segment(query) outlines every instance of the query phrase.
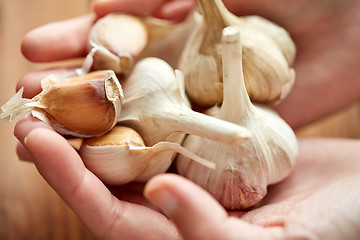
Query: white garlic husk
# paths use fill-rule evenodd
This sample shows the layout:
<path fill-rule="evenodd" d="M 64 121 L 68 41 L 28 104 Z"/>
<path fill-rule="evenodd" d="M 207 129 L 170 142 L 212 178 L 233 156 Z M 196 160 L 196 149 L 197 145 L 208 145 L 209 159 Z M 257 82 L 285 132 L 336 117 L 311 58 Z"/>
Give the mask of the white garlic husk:
<path fill-rule="evenodd" d="M 88 74 L 79 76 L 72 71 L 48 76 L 41 80 L 42 92 L 31 99 L 22 98 L 23 88 L 18 91 L 2 108 L 1 119 L 9 121 L 31 115 L 47 123 L 51 126 L 58 132 L 65 135 L 71 135 L 77 137 L 89 137 L 101 135 L 110 130 L 117 122 L 121 109 L 121 104 L 123 100 L 123 94 L 121 86 L 114 72 L 110 70 L 105 71 L 100 71 L 92 72 Z"/>
<path fill-rule="evenodd" d="M 91 68 L 96 70 L 105 69 L 110 69 L 120 76 L 125 76 L 130 73 L 135 63 L 139 60 L 146 57 L 155 57 L 160 58 L 168 62 L 173 67 L 177 66 L 177 62 L 188 37 L 192 31 L 194 25 L 190 16 L 184 21 L 179 23 L 175 23 L 171 21 L 152 17 L 139 17 L 123 13 L 113 13 L 105 16 L 97 21 L 91 29 L 89 37 L 89 48 L 91 49 L 83 66 L 84 71 L 90 71 Z"/>
<path fill-rule="evenodd" d="M 166 172 L 172 162 L 171 156 L 175 153 L 179 153 L 196 160 L 200 164 L 210 168 L 215 168 L 215 164 L 200 158 L 181 146 L 180 144 L 171 142 L 159 142 L 152 146 L 147 147 L 138 133 L 129 127 L 119 126 L 115 126 L 111 131 L 102 136 L 84 140 L 79 152 L 82 159 L 87 168 L 100 178 L 104 183 L 112 185 L 119 185 L 128 183 L 133 181 L 140 182 L 146 181 L 157 174 Z"/>
<path fill-rule="evenodd" d="M 187 41 L 194 29 L 195 21 L 194 23 L 193 13 L 189 13 L 188 17 L 184 21 L 180 22 L 175 22 L 163 19 L 156 18 L 152 17 L 141 18 L 146 27 L 148 32 L 149 39 L 145 47 L 136 59 L 139 60 L 149 57 L 154 57 L 159 58 L 167 62 L 172 68 L 177 68 L 179 59 L 181 55 Z"/>
<path fill-rule="evenodd" d="M 250 100 L 245 87 L 242 69 L 242 52 L 238 27 L 226 27 L 223 32 L 223 41 L 222 39 L 224 99 L 221 107 L 217 107 L 211 111 L 217 118 L 229 121 L 245 127 L 252 133 L 252 137 L 239 146 L 231 146 L 192 135 L 186 137 L 183 146 L 199 156 L 216 164 L 216 169 L 208 169 L 201 166 L 180 155 L 176 159 L 178 172 L 201 186 L 208 191 L 227 209 L 236 210 L 248 208 L 257 204 L 267 194 L 267 185 L 276 183 L 288 176 L 294 166 L 298 149 L 296 137 L 292 129 L 273 111 L 269 107 L 253 105 Z"/>
<path fill-rule="evenodd" d="M 238 17 L 229 12 L 221 0 L 198 0 L 202 15 L 197 18 L 197 27 L 187 44 L 179 61 L 179 69 L 183 72 L 185 80 L 186 91 L 190 99 L 198 105 L 209 107 L 221 103 L 223 98 L 222 75 L 221 48 L 221 33 L 223 29 L 228 26 L 238 26 L 241 32 L 243 41 L 243 64 L 245 83 L 249 95 L 252 100 L 260 103 L 273 104 L 278 103 L 287 96 L 295 80 L 295 72 L 291 66 L 295 58 L 296 48 L 290 36 L 284 29 L 261 17 L 257 16 L 248 16 Z"/>
<path fill-rule="evenodd" d="M 241 126 L 196 112 L 191 109 L 184 91 L 182 74 L 178 71 L 174 71 L 172 67 L 163 60 L 156 58 L 145 58 L 137 63 L 129 77 L 123 82 L 124 96 L 124 101 L 122 111 L 118 120 L 120 124 L 128 126 L 136 130 L 141 135 L 145 142 L 146 146 L 151 146 L 161 141 L 168 141 L 181 143 L 185 133 L 189 133 L 229 144 L 236 145 L 240 144 L 245 141 L 249 136 L 249 132 Z"/>

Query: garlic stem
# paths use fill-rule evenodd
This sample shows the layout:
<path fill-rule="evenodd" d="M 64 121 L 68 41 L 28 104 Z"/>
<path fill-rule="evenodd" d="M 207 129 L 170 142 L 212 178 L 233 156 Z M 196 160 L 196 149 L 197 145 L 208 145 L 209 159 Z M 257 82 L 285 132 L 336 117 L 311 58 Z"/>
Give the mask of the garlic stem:
<path fill-rule="evenodd" d="M 226 25 L 225 17 L 227 13 L 227 9 L 224 7 L 217 7 L 224 4 L 219 0 L 198 0 L 198 3 L 200 7 L 201 13 L 204 19 L 204 24 L 207 25 L 212 25 L 207 28 L 207 31 L 211 31 L 214 32 L 214 36 L 221 36 L 221 34 L 219 34 L 219 30 L 221 31 Z"/>
<path fill-rule="evenodd" d="M 218 117 L 225 120 L 237 123 L 252 111 L 254 107 L 247 92 L 243 75 L 242 54 L 241 39 L 239 35 L 241 35 L 239 29 L 236 26 L 228 27 L 223 30 L 222 44 L 223 58 L 223 92 L 224 90 L 223 101 Z"/>
<path fill-rule="evenodd" d="M 146 58 L 137 63 L 132 73 L 124 83 L 125 100 L 119 120 L 122 124 L 128 125 L 137 131 L 141 135 L 148 146 L 151 146 L 160 141 L 169 140 L 166 138 L 175 133 L 186 133 L 195 135 L 232 145 L 238 145 L 244 142 L 250 135 L 249 131 L 243 127 L 233 123 L 212 117 L 193 111 L 187 106 L 188 102 L 184 93 L 183 84 L 183 77 L 179 71 L 175 73 L 173 69 L 163 60 L 155 58 Z"/>
<path fill-rule="evenodd" d="M 180 145 L 180 144 L 172 142 L 167 142 L 163 141 L 156 144 L 151 147 L 141 147 L 135 146 L 131 147 L 131 150 L 142 149 L 149 148 L 147 149 L 152 149 L 152 151 L 160 153 L 160 152 L 165 151 L 172 151 L 183 155 L 188 158 L 193 160 L 198 163 L 206 167 L 213 169 L 215 169 L 216 165 L 215 163 L 209 161 L 202 158 L 185 148 Z"/>
<path fill-rule="evenodd" d="M 32 99 L 28 99 L 22 98 L 23 92 L 24 91 L 23 86 L 10 100 L 1 107 L 2 112 L 0 116 L 3 121 L 11 121 L 14 119 L 24 117 L 30 114 L 31 111 L 33 106 L 28 106 L 33 104 L 31 100 Z"/>
<path fill-rule="evenodd" d="M 219 119 L 200 113 L 194 111 L 184 105 L 185 106 L 179 107 L 172 107 L 171 111 L 167 112 L 162 112 L 162 114 L 155 116 L 157 122 L 161 125 L 167 125 L 176 132 L 181 132 L 198 136 L 219 142 L 234 146 L 242 144 L 245 141 L 251 136 L 247 129 L 239 125 L 226 121 Z"/>

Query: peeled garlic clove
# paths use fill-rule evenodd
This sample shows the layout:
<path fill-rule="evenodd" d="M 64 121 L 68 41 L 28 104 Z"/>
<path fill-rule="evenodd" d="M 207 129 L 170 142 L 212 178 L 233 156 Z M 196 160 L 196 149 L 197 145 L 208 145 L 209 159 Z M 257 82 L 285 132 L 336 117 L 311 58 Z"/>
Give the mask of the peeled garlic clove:
<path fill-rule="evenodd" d="M 31 114 L 49 124 L 60 133 L 80 137 L 87 137 L 101 135 L 110 130 L 116 123 L 121 110 L 121 103 L 123 99 L 122 89 L 113 71 L 97 71 L 86 75 L 73 77 L 60 81 L 58 79 L 52 80 L 51 75 L 45 78 L 42 85 L 45 87 L 42 92 L 31 99 L 26 99 L 22 98 L 23 88 L 1 108 L 3 112 L 0 117 L 4 120 L 10 120 Z"/>
<path fill-rule="evenodd" d="M 129 126 L 136 130 L 143 138 L 147 146 L 151 146 L 161 141 L 168 141 L 181 143 L 185 133 L 189 133 L 233 145 L 237 145 L 243 143 L 249 136 L 249 132 L 241 126 L 196 112 L 189 108 L 187 98 L 185 94 L 183 79 L 181 72 L 173 70 L 169 64 L 162 60 L 157 58 L 145 58 L 136 64 L 130 76 L 123 82 L 124 94 L 124 101 L 122 111 L 119 118 L 119 123 Z"/>
<path fill-rule="evenodd" d="M 186 90 L 190 99 L 199 105 L 206 106 L 212 106 L 222 102 L 222 76 L 221 47 L 221 33 L 223 29 L 228 26 L 238 26 L 242 34 L 243 42 L 243 57 L 245 84 L 252 101 L 264 103 L 278 103 L 288 94 L 288 89 L 292 86 L 295 76 L 293 69 L 289 66 L 293 63 L 296 51 L 295 46 L 287 32 L 282 28 L 258 16 L 237 17 L 228 11 L 221 0 L 198 0 L 203 17 L 197 18 L 197 28 L 189 40 L 184 50 L 179 63 L 179 69 L 184 73 Z"/>
<path fill-rule="evenodd" d="M 214 168 L 214 164 L 204 160 L 196 156 L 176 143 L 166 142 L 160 142 L 150 147 L 146 147 L 140 135 L 131 128 L 122 126 L 115 126 L 111 131 L 99 137 L 91 138 L 84 140 L 79 152 L 86 167 L 101 179 L 105 184 L 117 185 L 124 184 L 133 181 L 146 181 L 153 176 L 157 174 L 166 172 L 172 162 L 172 155 L 179 153 L 184 154 L 189 157 L 196 159 L 200 164 Z"/>
<path fill-rule="evenodd" d="M 109 69 L 113 70 L 116 74 L 127 74 L 131 69 L 134 62 L 134 58 L 136 58 L 144 48 L 148 41 L 148 32 L 146 27 L 142 21 L 137 17 L 125 14 L 114 14 L 116 13 L 107 15 L 96 22 L 90 31 L 89 40 L 91 47 L 96 50 L 91 53 L 93 61 L 92 65 L 95 70 Z"/>
<path fill-rule="evenodd" d="M 225 208 L 233 210 L 240 210 L 256 205 L 267 194 L 267 186 L 277 182 L 288 176 L 294 166 L 298 149 L 295 135 L 291 128 L 273 111 L 267 107 L 252 104 L 245 88 L 242 67 L 242 51 L 239 30 L 235 27 L 228 27 L 224 29 L 222 42 L 224 98 L 221 107 L 216 107 L 210 111 L 215 117 L 241 125 L 250 131 L 253 135 L 240 146 L 232 146 L 191 135 L 186 137 L 183 146 L 195 154 L 216 164 L 216 169 L 207 169 L 183 156 L 179 155 L 177 161 L 178 172 L 201 186 L 212 194 Z"/>

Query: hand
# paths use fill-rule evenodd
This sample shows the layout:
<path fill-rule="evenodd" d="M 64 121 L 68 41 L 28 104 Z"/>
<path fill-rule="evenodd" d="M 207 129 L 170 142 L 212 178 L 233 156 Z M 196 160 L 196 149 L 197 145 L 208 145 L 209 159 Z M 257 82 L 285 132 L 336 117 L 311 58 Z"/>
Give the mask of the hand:
<path fill-rule="evenodd" d="M 315 139 L 300 140 L 300 152 L 299 161 L 291 175 L 282 182 L 269 188 L 269 193 L 258 207 L 246 212 L 227 212 L 204 190 L 182 177 L 170 174 L 159 175 L 150 180 L 145 189 L 145 196 L 165 213 L 171 220 L 167 219 L 144 200 L 139 186 L 129 185 L 113 190 L 113 194 L 90 172 L 85 167 L 77 154 L 61 136 L 50 130 L 48 126 L 34 119 L 27 119 L 18 123 L 14 133 L 26 147 L 18 153 L 21 158 L 34 161 L 40 173 L 99 239 L 113 239 L 117 238 L 132 239 L 180 239 L 179 231 L 185 239 L 347 239 L 357 239 L 360 233 L 360 179 L 358 174 L 360 170 L 360 142 L 355 140 L 327 140 Z M 177 229 L 173 226 L 172 220 L 176 225 Z"/>
<path fill-rule="evenodd" d="M 79 156 L 63 137 L 56 133 L 47 125 L 33 118 L 28 118 L 18 122 L 13 132 L 20 142 L 17 148 L 18 155 L 22 160 L 34 162 L 40 173 L 52 187 L 74 211 L 97 238 L 105 239 L 179 239 L 178 231 L 172 222 L 171 222 L 143 197 L 143 186 L 138 184 L 130 184 L 120 187 L 106 186 L 94 175 L 86 169 Z M 46 25 L 35 30 L 26 35 L 22 43 L 22 51 L 25 57 L 34 62 L 47 62 L 82 57 L 86 56 L 86 48 L 87 36 L 93 23 L 98 16 L 91 14 L 78 18 Z M 41 91 L 40 80 L 51 73 L 68 70 L 63 68 L 38 71 L 29 73 L 22 77 L 18 83 L 17 88 L 24 87 L 25 91 L 23 97 L 31 98 Z M 166 12 L 174 6 L 175 14 L 171 16 L 173 20 L 177 18 L 181 21 L 182 17 L 181 5 L 186 7 L 186 1 L 181 1 L 151 1 L 146 5 L 149 9 L 144 12 L 149 13 L 154 6 L 151 2 L 159 6 L 158 11 L 154 12 L 158 17 L 166 17 Z M 134 14 L 141 14 L 132 11 L 138 11 L 134 4 L 136 1 L 118 1 L 119 5 L 123 2 L 122 10 Z M 97 12 L 105 12 L 107 2 L 103 2 L 103 9 L 95 4 L 94 7 Z"/>
<path fill-rule="evenodd" d="M 354 239 L 358 239 L 360 235 L 360 179 L 359 175 L 360 169 L 360 140 L 343 140 L 305 139 L 299 141 L 300 151 L 298 163 L 290 176 L 282 182 L 269 188 L 269 193 L 259 206 L 249 211 L 227 213 L 209 194 L 192 183 L 178 176 L 168 174 L 156 176 L 148 182 L 144 194 L 167 215 L 174 222 L 185 239 L 269 239 Z"/>
<path fill-rule="evenodd" d="M 20 159 L 34 162 L 39 172 L 53 189 L 54 189 L 85 224 L 92 233 L 99 239 L 179 239 L 178 232 L 173 223 L 163 215 L 157 211 L 155 207 L 143 198 L 143 185 L 134 183 L 119 187 L 107 187 L 93 174 L 85 167 L 79 155 L 69 144 L 65 139 L 54 131 L 47 125 L 40 121 L 33 118 L 28 118 L 17 122 L 14 133 L 20 142 L 17 149 Z"/>
<path fill-rule="evenodd" d="M 298 227 L 305 227 L 312 234 L 323 234 L 323 229 L 314 229 L 317 225 L 306 225 L 300 221 L 296 222 L 297 216 L 306 223 L 309 218 L 313 219 L 308 211 L 312 205 L 318 206 L 319 215 L 326 214 L 327 207 L 333 211 L 338 209 L 337 202 L 342 201 L 347 208 L 355 198 L 337 199 L 338 195 L 358 189 L 359 180 L 346 178 L 347 170 L 342 171 L 341 177 L 329 181 L 331 166 L 338 170 L 335 163 L 341 160 L 340 156 L 333 158 L 333 164 L 324 163 L 329 157 L 320 155 L 314 162 L 320 165 L 308 176 L 304 169 L 311 169 L 312 164 L 308 160 L 321 146 L 305 141 L 299 143 L 305 147 L 301 154 L 300 162 L 291 176 L 283 182 L 270 188 L 262 206 L 244 214 L 238 214 L 240 218 L 228 218 L 226 212 L 208 195 L 194 185 L 183 179 L 172 175 L 159 176 L 147 185 L 146 196 L 163 210 L 176 224 L 181 233 L 187 238 L 201 236 L 202 226 L 212 226 L 213 236 L 221 232 L 221 239 L 225 238 L 224 231 L 237 236 L 241 233 L 255 234 L 258 230 L 265 237 L 271 235 L 282 237 Z M 102 239 L 122 238 L 129 239 L 150 237 L 169 239 L 178 239 L 179 235 L 177 228 L 142 197 L 141 187 L 134 192 L 133 184 L 118 188 L 109 188 L 105 186 L 85 168 L 77 154 L 63 138 L 41 123 L 32 119 L 18 122 L 15 132 L 21 143 L 18 148 L 18 153 L 21 159 L 34 161 L 39 171 L 49 183 L 78 215 L 95 235 Z M 297 127 L 348 104 L 355 98 L 360 91 L 355 77 L 359 70 L 353 65 L 359 57 L 358 51 L 349 51 L 349 48 L 360 49 L 356 42 L 358 32 L 357 28 L 344 36 L 348 45 L 339 43 L 342 29 L 352 29 L 358 19 L 352 12 L 356 7 L 346 7 L 344 11 L 339 13 L 338 18 L 354 18 L 354 21 L 341 22 L 342 26 L 335 29 L 326 28 L 327 18 L 313 18 L 305 23 L 309 13 L 302 11 L 294 14 L 303 4 L 283 4 L 284 8 L 268 7 L 271 1 L 253 1 L 245 6 L 243 1 L 224 1 L 234 11 L 241 9 L 238 13 L 256 13 L 274 20 L 287 28 L 293 36 L 298 46 L 299 55 L 296 61 L 297 81 L 292 93 L 277 109 L 293 127 Z M 92 14 L 75 19 L 47 25 L 31 32 L 25 37 L 22 46 L 23 55 L 34 62 L 54 61 L 85 56 L 87 35 L 95 19 L 114 9 L 140 15 L 152 14 L 157 16 L 181 21 L 189 10 L 193 1 L 166 1 L 156 0 L 141 1 L 144 11 L 136 7 L 139 2 L 132 0 L 107 1 L 99 1 L 94 4 L 94 10 L 97 15 Z M 39 81 L 51 72 L 63 70 L 62 69 L 33 72 L 26 75 L 17 84 L 25 87 L 24 97 L 31 97 L 41 91 Z M 360 217 L 358 212 L 345 209 L 337 214 L 338 219 L 332 216 L 325 217 L 328 221 Z M 170 191 L 168 197 L 175 199 L 176 204 L 172 212 L 158 199 L 162 191 Z M 331 149 L 346 150 L 344 145 L 358 148 L 358 142 L 344 142 L 340 144 L 324 142 Z M 192 236 L 185 224 L 196 218 L 198 227 Z M 328 239 L 335 238 L 337 233 L 356 231 L 357 227 L 338 231 L 332 227 Z M 352 68 L 346 72 L 347 84 L 340 83 L 340 75 L 345 74 L 341 64 L 346 64 Z M 328 35 L 323 35 L 310 28 L 316 23 L 324 27 Z M 336 68 L 332 67 L 327 54 L 336 56 L 330 59 L 341 57 L 342 61 L 336 63 Z M 331 91 L 323 97 L 319 97 L 323 90 L 323 86 L 334 86 L 335 91 Z M 184 218 L 178 217 L 178 209 L 184 209 Z M 200 194 L 198 203 L 188 198 Z M 317 183 L 321 191 L 312 187 L 311 183 Z M 320 66 L 328 71 L 321 71 L 313 66 Z M 337 187 L 337 192 L 332 191 L 331 183 Z M 218 217 L 225 222 L 221 224 L 213 217 Z M 325 40 L 326 45 L 321 48 L 317 48 Z M 357 5 L 359 1 L 353 1 L 349 4 Z M 320 171 L 325 167 L 329 167 L 328 171 Z M 334 9 L 328 15 L 337 13 Z M 360 203 L 353 203 L 355 209 Z M 239 228 L 244 231 L 232 232 Z M 330 20 L 328 27 L 334 26 Z M 357 166 L 356 161 L 348 161 Z M 350 221 L 346 226 L 354 226 Z M 309 98 L 310 104 L 303 100 Z M 202 217 L 208 216 L 209 222 Z M 227 223 L 233 230 L 226 228 Z M 197 206 L 209 206 L 201 209 Z M 351 166 L 354 171 L 359 168 Z M 212 233 L 208 231 L 207 239 Z M 188 4 L 181 7 L 182 2 Z M 314 47 L 318 51 L 314 55 Z M 310 183 L 303 179 L 311 179 Z M 169 14 L 173 11 L 178 14 Z M 352 149 L 353 153 L 360 154 Z M 50 37 L 49 31 L 53 33 Z"/>

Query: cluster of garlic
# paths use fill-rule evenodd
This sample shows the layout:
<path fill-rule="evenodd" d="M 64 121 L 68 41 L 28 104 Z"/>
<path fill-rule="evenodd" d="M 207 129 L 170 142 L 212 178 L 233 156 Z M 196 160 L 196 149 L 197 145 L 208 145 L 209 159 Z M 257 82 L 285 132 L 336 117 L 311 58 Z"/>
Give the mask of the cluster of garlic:
<path fill-rule="evenodd" d="M 223 97 L 222 78 L 222 63 L 221 46 L 222 30 L 228 26 L 238 26 L 241 32 L 243 48 L 243 61 L 245 85 L 252 101 L 264 103 L 275 103 L 280 101 L 288 94 L 295 79 L 295 71 L 290 67 L 294 60 L 296 51 L 295 46 L 288 33 L 283 29 L 265 19 L 258 16 L 253 16 L 237 17 L 228 11 L 221 0 L 198 0 L 203 17 L 197 17 L 197 28 L 192 35 L 184 49 L 183 53 L 179 62 L 179 69 L 184 73 L 186 90 L 191 100 L 202 106 L 211 106 L 222 102 Z"/>
<path fill-rule="evenodd" d="M 222 49 L 223 81 L 224 98 L 221 106 L 216 106 L 209 110 L 209 113 L 217 118 L 229 121 L 243 126 L 251 132 L 252 137 L 240 146 L 231 146 L 196 136 L 190 135 L 185 139 L 183 146 L 198 155 L 216 164 L 216 170 L 212 170 L 191 162 L 185 156 L 178 156 L 177 165 L 179 173 L 187 177 L 206 189 L 228 209 L 243 209 L 256 205 L 265 195 L 267 186 L 281 180 L 287 176 L 294 165 L 297 152 L 297 141 L 292 129 L 273 111 L 269 107 L 252 104 L 245 88 L 242 66 L 242 47 L 239 30 L 234 26 L 223 29 Z"/>
<path fill-rule="evenodd" d="M 207 190 L 227 209 L 244 209 L 255 205 L 265 196 L 267 186 L 279 181 L 288 175 L 294 164 L 297 151 L 296 137 L 290 127 L 274 112 L 267 106 L 254 105 L 252 101 L 269 105 L 282 100 L 290 90 L 295 76 L 294 71 L 291 67 L 295 54 L 295 46 L 285 30 L 258 16 L 238 17 L 233 15 L 226 9 L 221 0 L 198 0 L 201 12 L 192 14 L 182 23 L 175 23 L 150 17 L 142 18 L 120 13 L 110 14 L 97 21 L 89 34 L 89 52 L 81 68 L 64 74 L 50 75 L 42 80 L 42 92 L 31 99 L 22 98 L 23 88 L 2 107 L 1 119 L 6 120 L 32 115 L 50 124 L 58 133 L 84 138 L 79 153 L 87 167 L 103 181 L 108 184 L 123 184 L 133 181 L 145 181 L 159 173 L 166 172 L 175 159 L 179 174 L 192 180 Z M 210 107 L 206 112 L 201 113 L 193 110 L 190 103 Z"/>

